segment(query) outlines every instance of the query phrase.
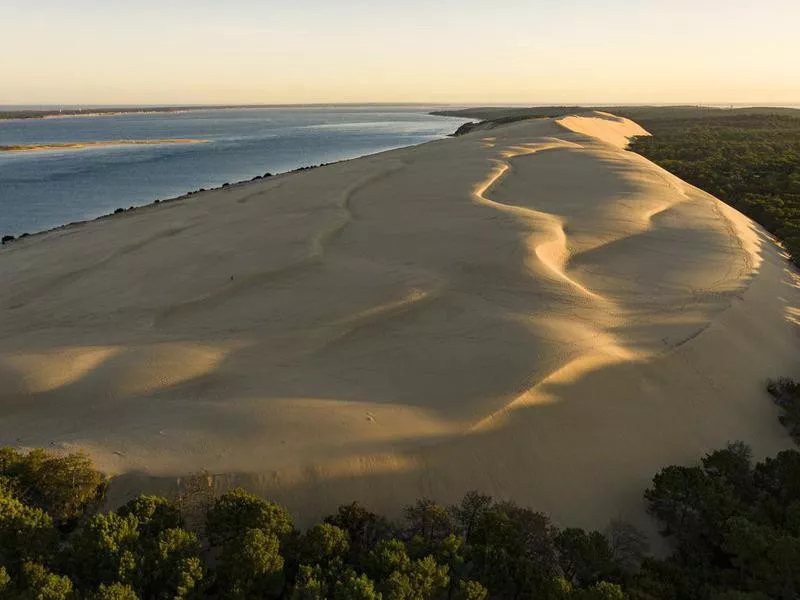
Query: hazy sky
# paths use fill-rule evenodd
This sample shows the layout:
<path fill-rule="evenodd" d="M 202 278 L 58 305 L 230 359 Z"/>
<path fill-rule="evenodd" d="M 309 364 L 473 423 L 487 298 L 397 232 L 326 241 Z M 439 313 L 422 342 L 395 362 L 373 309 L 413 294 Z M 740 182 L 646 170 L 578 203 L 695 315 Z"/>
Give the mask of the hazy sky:
<path fill-rule="evenodd" d="M 573 102 L 800 103 L 800 0 L 284 0 L 0 0 L 0 40 L 0 104 L 89 103 L 254 103 L 371 101 L 470 102 Z"/>

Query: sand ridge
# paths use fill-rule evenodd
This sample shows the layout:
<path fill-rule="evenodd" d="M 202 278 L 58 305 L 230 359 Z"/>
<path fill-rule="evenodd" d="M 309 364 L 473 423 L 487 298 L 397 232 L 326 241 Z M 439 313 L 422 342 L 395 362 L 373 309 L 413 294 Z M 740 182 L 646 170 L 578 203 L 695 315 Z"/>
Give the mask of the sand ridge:
<path fill-rule="evenodd" d="M 179 145 L 203 143 L 207 143 L 211 140 L 203 139 L 186 139 L 182 138 L 168 139 L 127 139 L 77 142 L 61 142 L 11 145 L 0 145 L 0 152 L 9 152 L 13 153 L 50 151 L 61 150 L 79 150 L 102 147 L 129 146 L 156 145 Z"/>
<path fill-rule="evenodd" d="M 550 512 L 559 522 L 599 527 L 620 514 L 646 525 L 640 494 L 656 470 L 739 438 L 751 443 L 760 456 L 790 445 L 763 390 L 763 379 L 799 371 L 796 325 L 800 304 L 797 280 L 769 235 L 737 212 L 624 148 L 629 135 L 644 134 L 639 125 L 605 113 L 525 121 L 467 135 L 214 191 L 21 240 L 0 251 L 0 444 L 86 451 L 116 478 L 111 495 L 114 502 L 142 489 L 173 492 L 181 475 L 207 469 L 220 489 L 239 484 L 287 504 L 303 523 L 355 498 L 393 516 L 412 498 L 425 494 L 447 503 L 473 487 Z"/>

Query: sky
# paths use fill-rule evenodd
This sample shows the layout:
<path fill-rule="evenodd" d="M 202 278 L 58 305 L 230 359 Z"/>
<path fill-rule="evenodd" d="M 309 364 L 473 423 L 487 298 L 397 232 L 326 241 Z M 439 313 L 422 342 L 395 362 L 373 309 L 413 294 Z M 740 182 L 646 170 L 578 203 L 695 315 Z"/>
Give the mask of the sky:
<path fill-rule="evenodd" d="M 376 0 L 81 0 L 0 0 L 0 35 L 4 49 L 0 56 L 0 105 L 39 104 L 221 104 L 361 102 L 486 103 L 583 103 L 800 104 L 800 0 Z"/>

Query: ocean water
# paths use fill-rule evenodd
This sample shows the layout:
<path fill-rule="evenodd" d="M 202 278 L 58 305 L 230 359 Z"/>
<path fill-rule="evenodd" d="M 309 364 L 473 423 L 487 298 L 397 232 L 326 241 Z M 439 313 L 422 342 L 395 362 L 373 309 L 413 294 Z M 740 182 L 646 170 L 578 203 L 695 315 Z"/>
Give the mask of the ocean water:
<path fill-rule="evenodd" d="M 220 186 L 224 183 L 245 180 L 267 172 L 278 173 L 309 165 L 346 159 L 445 137 L 467 120 L 429 115 L 436 107 L 402 106 L 341 106 L 337 107 L 287 107 L 240 109 L 205 109 L 186 112 L 0 121 L 0 146 L 127 140 L 200 139 L 207 143 L 107 146 L 22 152 L 0 152 L 0 234 L 32 233 L 74 221 L 97 217 L 119 208 L 147 204 L 154 200 L 178 196 L 190 190 Z"/>

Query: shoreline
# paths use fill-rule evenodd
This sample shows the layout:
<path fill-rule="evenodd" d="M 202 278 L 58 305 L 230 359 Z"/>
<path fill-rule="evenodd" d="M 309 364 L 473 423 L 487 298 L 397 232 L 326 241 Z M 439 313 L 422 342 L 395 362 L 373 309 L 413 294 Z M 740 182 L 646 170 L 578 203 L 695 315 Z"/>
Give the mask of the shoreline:
<path fill-rule="evenodd" d="M 31 233 L 27 231 L 17 236 L 1 233 L 3 241 L 0 247 L 0 252 L 11 244 L 27 239 L 67 229 L 75 226 L 79 226 L 111 218 L 134 211 L 153 207 L 186 199 L 198 194 L 211 192 L 238 187 L 268 178 L 279 177 L 293 174 L 299 172 L 339 163 L 344 161 L 335 161 L 328 163 L 321 163 L 316 165 L 306 166 L 275 174 L 267 172 L 263 175 L 258 175 L 252 178 L 234 182 L 227 182 L 215 187 L 191 190 L 180 195 L 161 199 L 156 199 L 146 204 L 134 205 L 127 208 L 120 207 L 109 213 L 66 223 Z M 361 157 L 343 160 L 354 160 Z"/>
<path fill-rule="evenodd" d="M 290 170 L 276 173 L 266 172 L 262 175 L 257 175 L 251 178 L 232 182 L 226 182 L 216 187 L 202 188 L 185 192 L 179 195 L 162 199 L 158 198 L 147 203 L 129 206 L 128 208 L 120 207 L 111 212 L 94 217 L 89 217 L 33 232 L 24 232 L 18 235 L 6 234 L 0 230 L 2 241 L 0 245 L 0 256 L 3 250 L 11 247 L 20 241 L 67 229 L 73 227 L 111 218 L 134 211 L 180 201 L 199 194 L 218 191 L 223 189 L 236 188 L 270 178 L 282 177 L 306 171 L 323 167 L 380 155 L 387 152 L 421 146 L 453 137 L 455 132 L 439 139 L 430 140 L 417 144 L 390 149 L 329 162 L 297 167 Z"/>

